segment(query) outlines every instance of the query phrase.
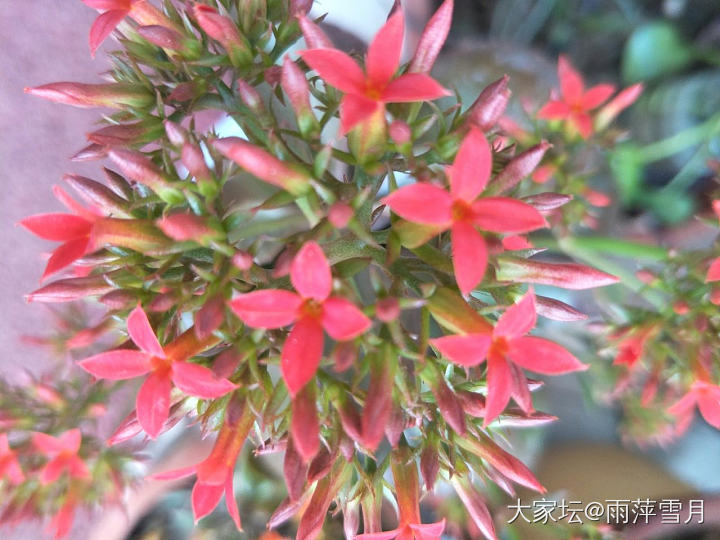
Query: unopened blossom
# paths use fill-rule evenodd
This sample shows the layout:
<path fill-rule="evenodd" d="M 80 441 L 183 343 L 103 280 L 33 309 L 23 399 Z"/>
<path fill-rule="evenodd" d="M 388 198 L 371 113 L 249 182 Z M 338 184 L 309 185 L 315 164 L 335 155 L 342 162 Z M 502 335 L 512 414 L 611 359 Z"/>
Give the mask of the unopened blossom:
<path fill-rule="evenodd" d="M 220 397 L 233 390 L 237 386 L 226 379 L 218 378 L 209 368 L 187 361 L 191 357 L 212 345 L 217 339 L 211 336 L 199 341 L 192 328 L 164 348 L 159 342 L 142 307 L 137 306 L 128 317 L 127 328 L 131 339 L 140 350 L 116 349 L 87 358 L 78 363 L 81 367 L 99 379 L 122 380 L 148 375 L 138 393 L 136 401 L 137 418 L 144 431 L 153 439 L 158 436 L 169 416 L 171 391 L 173 384 L 186 394 L 203 399 L 212 399 Z"/>
<path fill-rule="evenodd" d="M 404 34 L 404 18 L 402 9 L 398 9 L 380 30 L 370 45 L 367 53 L 364 72 L 350 56 L 340 50 L 332 48 L 318 48 L 301 51 L 299 56 L 328 84 L 344 92 L 340 105 L 341 132 L 346 133 L 360 123 L 372 117 L 380 109 L 384 109 L 386 103 L 400 103 L 433 100 L 450 94 L 447 90 L 425 73 L 411 73 L 395 76 L 400 63 Z"/>
<path fill-rule="evenodd" d="M 531 288 L 522 299 L 504 312 L 491 332 L 474 334 L 447 336 L 431 340 L 432 344 L 446 357 L 455 363 L 465 366 L 475 366 L 487 359 L 487 398 L 484 422 L 486 426 L 504 410 L 511 396 L 527 412 L 531 412 L 532 405 L 526 378 L 521 368 L 540 373 L 554 375 L 583 370 L 588 367 L 559 345 L 545 339 L 526 335 L 535 325 L 537 317 L 534 292 Z"/>
<path fill-rule="evenodd" d="M 84 461 L 78 455 L 81 445 L 82 436 L 80 430 L 76 428 L 67 431 L 57 437 L 38 432 L 33 433 L 32 440 L 34 447 L 48 458 L 48 462 L 43 466 L 38 479 L 42 485 L 48 485 L 57 481 L 63 473 L 67 473 L 70 478 L 89 479 L 90 473 Z"/>
<path fill-rule="evenodd" d="M 250 327 L 269 329 L 280 328 L 294 323 L 283 347 L 281 361 L 283 377 L 293 396 L 314 377 L 322 356 L 323 342 L 323 329 L 336 341 L 348 341 L 364 333 L 371 326 L 371 321 L 350 301 L 339 296 L 332 296 L 332 276 L 330 266 L 320 246 L 314 242 L 308 242 L 300 250 L 292 261 L 290 272 L 291 283 L 297 293 L 278 289 L 257 290 L 237 297 L 231 301 L 230 306 L 237 316 Z"/>
<path fill-rule="evenodd" d="M 400 188 L 382 199 L 394 212 L 408 221 L 437 226 L 440 231 L 449 229 L 451 233 L 453 265 L 456 280 L 461 292 L 468 295 L 484 276 L 487 264 L 488 250 L 484 237 L 477 229 L 494 232 L 525 233 L 545 226 L 545 220 L 536 209 L 526 203 L 508 197 L 480 197 L 490 178 L 492 162 L 491 151 L 483 133 L 477 129 L 471 129 L 461 145 L 453 165 L 445 167 L 450 186 L 449 191 L 439 186 L 428 183 L 417 183 Z"/>
<path fill-rule="evenodd" d="M 9 445 L 8 437 L 6 433 L 0 433 L 0 480 L 7 478 L 11 484 L 18 484 L 24 481 L 25 477 L 17 457 L 17 452 L 11 449 Z"/>
<path fill-rule="evenodd" d="M 583 79 L 579 72 L 574 68 L 566 57 L 561 55 L 558 61 L 558 76 L 560 83 L 560 96 L 551 96 L 550 101 L 543 106 L 538 113 L 539 118 L 551 120 L 559 119 L 566 121 L 577 130 L 583 138 L 589 138 L 593 131 L 593 121 L 590 112 L 604 103 L 615 92 L 615 86 L 608 84 L 600 84 L 586 90 Z"/>

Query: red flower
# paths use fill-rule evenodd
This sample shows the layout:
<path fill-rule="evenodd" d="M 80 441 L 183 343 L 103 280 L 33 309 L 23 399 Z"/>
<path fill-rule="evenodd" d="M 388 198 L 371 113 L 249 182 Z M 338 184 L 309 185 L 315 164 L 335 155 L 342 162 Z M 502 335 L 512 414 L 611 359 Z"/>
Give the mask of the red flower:
<path fill-rule="evenodd" d="M 507 197 L 492 197 L 478 198 L 490 179 L 492 160 L 490 148 L 482 132 L 477 129 L 472 129 L 462 143 L 452 166 L 446 167 L 446 174 L 449 179 L 450 188 L 449 192 L 438 186 L 427 183 L 418 183 L 401 188 L 382 199 L 394 212 L 409 221 L 438 226 L 438 232 L 451 229 L 453 263 L 456 280 L 461 291 L 467 295 L 482 280 L 487 264 L 487 248 L 485 240 L 475 227 L 492 232 L 523 233 L 545 226 L 545 220 L 535 208 L 526 203 Z"/>
<path fill-rule="evenodd" d="M 211 399 L 221 397 L 237 387 L 230 381 L 216 377 L 210 369 L 186 360 L 206 348 L 214 339 L 198 340 L 192 327 L 172 343 L 163 348 L 157 338 L 142 307 L 138 306 L 128 316 L 127 326 L 130 337 L 140 350 L 116 349 L 90 357 L 79 362 L 81 367 L 99 379 L 123 380 L 149 374 L 138 393 L 136 403 L 138 421 L 147 434 L 152 438 L 156 438 L 162 429 L 169 415 L 171 390 L 173 383 L 186 394 L 203 399 Z"/>
<path fill-rule="evenodd" d="M 359 123 L 371 117 L 380 107 L 384 107 L 386 103 L 395 103 L 431 100 L 448 95 L 450 93 L 429 76 L 423 73 L 409 73 L 394 77 L 399 67 L 404 35 L 404 17 L 401 9 L 398 9 L 380 30 L 368 48 L 365 73 L 350 56 L 340 50 L 329 48 L 308 49 L 299 53 L 303 60 L 328 84 L 337 88 L 345 93 L 340 104 L 341 132 L 345 133 Z"/>
<path fill-rule="evenodd" d="M 561 91 L 561 99 L 551 96 L 550 101 L 543 106 L 538 113 L 538 118 L 547 119 L 560 119 L 568 121 L 580 134 L 584 138 L 588 138 L 593 133 L 593 125 L 590 111 L 598 107 L 608 99 L 615 91 L 614 86 L 607 84 L 600 84 L 585 91 L 584 82 L 580 73 L 576 71 L 567 59 L 561 55 L 558 61 L 558 75 Z"/>
<path fill-rule="evenodd" d="M 81 444 L 82 435 L 79 429 L 75 428 L 67 431 L 57 437 L 38 432 L 33 433 L 32 440 L 35 447 L 50 459 L 40 473 L 39 480 L 42 485 L 48 485 L 57 481 L 65 471 L 72 478 L 90 479 L 90 473 L 85 463 L 78 455 Z"/>
<path fill-rule="evenodd" d="M 697 380 L 692 385 L 689 391 L 679 400 L 668 409 L 669 413 L 680 418 L 683 425 L 682 432 L 689 425 L 692 411 L 696 405 L 705 420 L 711 425 L 720 430 L 720 386 L 701 380 Z"/>
<path fill-rule="evenodd" d="M 525 296 L 516 304 L 508 308 L 498 321 L 492 332 L 475 334 L 448 336 L 431 340 L 432 344 L 445 356 L 455 363 L 466 366 L 475 366 L 487 358 L 488 362 L 487 387 L 487 401 L 484 422 L 486 426 L 502 412 L 512 396 L 526 412 L 531 412 L 532 406 L 526 378 L 521 368 L 540 373 L 556 375 L 588 368 L 561 346 L 545 339 L 526 335 L 536 324 L 535 296 L 532 287 Z"/>
<path fill-rule="evenodd" d="M 93 250 L 90 239 L 94 224 L 98 218 L 96 214 L 85 209 L 72 199 L 60 188 L 55 186 L 55 195 L 75 214 L 53 213 L 32 215 L 18 222 L 38 237 L 49 240 L 63 242 L 59 247 L 54 250 L 48 261 L 42 277 L 43 280 L 50 275 L 62 270 L 87 253 Z"/>
<path fill-rule="evenodd" d="M 323 342 L 323 329 L 336 341 L 351 340 L 365 332 L 372 323 L 352 302 L 338 296 L 331 296 L 332 278 L 330 266 L 320 246 L 314 242 L 309 242 L 302 247 L 293 260 L 290 271 L 291 283 L 299 295 L 289 291 L 273 289 L 255 291 L 241 295 L 231 301 L 230 305 L 237 316 L 247 325 L 254 328 L 275 329 L 295 323 L 286 340 L 282 350 L 281 365 L 284 379 L 293 397 L 314 376 L 322 356 Z"/>
<path fill-rule="evenodd" d="M 19 463 L 16 452 L 9 447 L 8 437 L 6 433 L 0 433 L 0 479 L 7 478 L 11 484 L 19 484 L 25 480 L 25 477 Z"/>
<path fill-rule="evenodd" d="M 619 338 L 618 349 L 618 353 L 613 363 L 615 365 L 624 365 L 630 369 L 642 358 L 647 341 L 653 337 L 658 329 L 658 325 L 650 324 L 633 329 L 626 329 L 612 337 Z"/>

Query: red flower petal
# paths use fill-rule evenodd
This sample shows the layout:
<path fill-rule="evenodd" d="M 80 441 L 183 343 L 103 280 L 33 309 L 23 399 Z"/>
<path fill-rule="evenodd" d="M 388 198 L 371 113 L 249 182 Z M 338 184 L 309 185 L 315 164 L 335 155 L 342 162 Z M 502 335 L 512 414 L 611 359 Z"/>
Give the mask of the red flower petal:
<path fill-rule="evenodd" d="M 506 360 L 502 357 L 495 355 L 489 355 L 488 360 L 487 385 L 487 393 L 485 415 L 483 425 L 486 426 L 502 413 L 509 401 L 512 389 L 512 374 Z"/>
<path fill-rule="evenodd" d="M 82 436 L 81 432 L 79 428 L 75 428 L 66 431 L 57 438 L 57 439 L 61 446 L 63 451 L 65 451 L 73 453 L 77 453 L 79 449 L 81 444 Z"/>
<path fill-rule="evenodd" d="M 515 199 L 503 197 L 487 197 L 477 200 L 472 206 L 474 213 L 474 221 L 481 229 L 493 232 L 522 233 L 538 229 L 547 226 L 545 219 L 533 206 Z"/>
<path fill-rule="evenodd" d="M 282 373 L 291 395 L 295 395 L 306 384 L 312 379 L 318 367 L 322 355 L 323 345 L 323 328 L 317 320 L 306 317 L 299 320 L 292 329 L 286 340 L 282 351 L 281 360 Z"/>
<path fill-rule="evenodd" d="M 173 480 L 188 477 L 195 474 L 197 465 L 187 467 L 153 474 L 148 477 L 155 480 Z"/>
<path fill-rule="evenodd" d="M 445 528 L 445 518 L 439 522 L 432 523 L 428 524 L 409 524 L 409 526 L 412 530 L 421 534 L 422 540 L 426 540 L 426 535 L 430 537 L 435 537 L 439 540 L 439 539 Z M 427 540 L 432 540 L 434 539 L 428 538 Z"/>
<path fill-rule="evenodd" d="M 697 399 L 698 408 L 704 419 L 711 425 L 720 430 L 720 400 L 717 393 L 705 392 L 701 392 Z"/>
<path fill-rule="evenodd" d="M 593 128 L 592 119 L 589 114 L 581 113 L 574 113 L 571 117 L 572 123 L 584 139 L 589 138 L 593 132 Z"/>
<path fill-rule="evenodd" d="M 81 257 L 86 253 L 88 246 L 89 238 L 81 238 L 66 242 L 54 250 L 46 265 L 41 279 L 44 279 L 68 266 Z"/>
<path fill-rule="evenodd" d="M 295 321 L 298 308 L 302 303 L 302 299 L 296 294 L 289 291 L 270 289 L 251 292 L 238 296 L 230 302 L 230 306 L 234 313 L 247 325 L 254 328 L 264 328 L 271 329 L 283 327 Z"/>
<path fill-rule="evenodd" d="M 586 110 L 591 110 L 599 106 L 607 100 L 615 91 L 615 86 L 608 84 L 600 84 L 591 88 L 583 95 L 582 102 L 582 108 Z"/>
<path fill-rule="evenodd" d="M 566 119 L 570 114 L 570 107 L 564 102 L 551 100 L 544 105 L 537 113 L 537 117 L 541 119 Z"/>
<path fill-rule="evenodd" d="M 132 340 L 141 350 L 150 355 L 161 358 L 165 358 L 165 352 L 159 342 L 144 310 L 138 305 L 129 315 L 127 321 L 127 326 L 128 332 Z"/>
<path fill-rule="evenodd" d="M 705 281 L 706 283 L 710 282 L 719 281 L 720 279 L 720 256 L 719 258 L 714 259 L 709 267 Z"/>
<path fill-rule="evenodd" d="M 148 373 L 152 368 L 149 357 L 146 353 L 139 351 L 123 349 L 118 349 L 92 356 L 78 362 L 80 366 L 89 373 L 99 379 L 116 380 L 122 380 L 134 378 Z"/>
<path fill-rule="evenodd" d="M 68 463 L 68 469 L 71 477 L 75 478 L 86 479 L 91 478 L 91 474 L 87 466 L 83 460 L 76 456 L 73 456 Z"/>
<path fill-rule="evenodd" d="M 158 436 L 169 416 L 170 403 L 171 381 L 169 377 L 169 373 L 159 373 L 155 372 L 148 377 L 139 390 L 136 401 L 136 411 L 138 421 L 150 438 L 154 439 Z"/>
<path fill-rule="evenodd" d="M 304 15 L 302 15 L 297 18 L 306 43 L 309 49 L 317 49 L 328 48 L 332 49 L 333 45 L 331 41 L 318 25 L 317 25 Z"/>
<path fill-rule="evenodd" d="M 454 198 L 470 202 L 474 201 L 485 188 L 490 176 L 492 164 L 492 157 L 490 148 L 484 135 L 479 129 L 472 129 L 464 139 L 458 151 L 453 166 L 446 169 L 449 180 L 451 192 Z"/>
<path fill-rule="evenodd" d="M 84 4 L 94 9 L 103 11 L 117 9 L 125 10 L 129 10 L 131 6 L 131 0 L 82 0 Z"/>
<path fill-rule="evenodd" d="M 354 536 L 356 540 L 391 540 L 397 537 L 403 531 L 400 529 L 396 529 L 394 530 L 385 532 L 373 533 L 365 533 Z"/>
<path fill-rule="evenodd" d="M 336 49 L 309 49 L 298 53 L 303 60 L 327 83 L 347 93 L 363 94 L 365 89 L 365 77 L 360 67 L 349 55 Z"/>
<path fill-rule="evenodd" d="M 527 336 L 513 339 L 509 344 L 508 357 L 515 363 L 526 369 L 539 373 L 555 375 L 576 371 L 581 371 L 590 367 L 582 363 L 562 346 L 542 338 Z"/>
<path fill-rule="evenodd" d="M 437 57 L 445 42 L 451 26 L 453 9 L 453 0 L 445 0 L 433 15 L 425 27 L 418 43 L 415 54 L 408 69 L 409 73 L 429 73 L 433 66 Z"/>
<path fill-rule="evenodd" d="M 512 387 L 511 394 L 521 409 L 527 414 L 531 414 L 533 411 L 533 406 L 526 376 L 520 367 L 513 363 L 509 363 L 509 367 L 511 371 L 513 384 Z"/>
<path fill-rule="evenodd" d="M 290 272 L 290 279 L 295 290 L 304 298 L 310 298 L 323 302 L 330 294 L 332 287 L 332 276 L 329 264 L 321 247 L 315 242 L 311 241 L 304 244 L 292 261 Z"/>
<path fill-rule="evenodd" d="M 70 214 L 55 213 L 32 215 L 18 222 L 37 236 L 48 240 L 64 242 L 88 236 L 92 227 L 92 222 L 82 217 Z"/>
<path fill-rule="evenodd" d="M 48 462 L 43 468 L 40 475 L 39 480 L 42 485 L 46 486 L 56 482 L 66 469 L 68 464 L 66 455 L 58 455 Z"/>
<path fill-rule="evenodd" d="M 442 354 L 453 362 L 465 366 L 474 366 L 479 364 L 484 361 L 491 344 L 491 336 L 488 334 L 472 334 L 468 335 L 455 335 L 432 339 L 431 344 L 439 350 Z"/>
<path fill-rule="evenodd" d="M 694 391 L 690 391 L 681 398 L 667 409 L 667 412 L 677 417 L 683 416 L 693 409 L 695 405 L 696 401 L 696 395 Z"/>
<path fill-rule="evenodd" d="M 408 221 L 431 224 L 448 225 L 451 220 L 452 199 L 447 191 L 440 187 L 429 183 L 417 183 L 402 187 L 384 198 L 382 202 L 387 205 L 397 214 Z"/>
<path fill-rule="evenodd" d="M 225 493 L 226 507 L 238 531 L 242 531 L 242 525 L 234 490 L 233 474 L 229 474 L 226 480 L 224 491 Z"/>
<path fill-rule="evenodd" d="M 372 117 L 380 106 L 383 106 L 380 102 L 355 94 L 346 94 L 342 99 L 340 105 L 341 129 L 341 134 L 345 134 L 359 124 Z"/>
<path fill-rule="evenodd" d="M 369 84 L 376 89 L 380 89 L 386 86 L 399 67 L 402 50 L 404 35 L 404 17 L 402 7 L 392 15 L 378 32 L 369 46 L 366 61 L 366 71 Z"/>
<path fill-rule="evenodd" d="M 346 299 L 338 297 L 331 297 L 323 303 L 323 310 L 322 325 L 327 333 L 334 339 L 338 341 L 345 341 L 350 340 L 364 333 L 372 324 L 371 320 L 357 307 L 353 303 Z"/>
<path fill-rule="evenodd" d="M 528 291 L 519 302 L 509 307 L 499 318 L 493 332 L 494 336 L 499 337 L 503 337 L 511 339 L 525 335 L 535 326 L 537 318 L 534 290 L 531 286 Z"/>
<path fill-rule="evenodd" d="M 196 524 L 202 518 L 208 515 L 216 508 L 222 497 L 225 488 L 223 484 L 206 484 L 197 480 L 192 490 L 191 501 Z"/>
<path fill-rule="evenodd" d="M 469 294 L 482 279 L 487 265 L 487 249 L 485 240 L 475 229 L 472 225 L 466 222 L 457 222 L 452 226 L 451 233 L 453 267 L 456 281 L 460 290 L 463 294 Z"/>
<path fill-rule="evenodd" d="M 97 50 L 100 45 L 112 32 L 123 19 L 128 15 L 128 11 L 124 9 L 113 9 L 101 14 L 96 18 L 91 27 L 89 37 L 89 45 L 92 57 L 94 57 Z"/>
<path fill-rule="evenodd" d="M 188 362 L 181 361 L 172 363 L 172 380 L 176 386 L 186 394 L 203 399 L 212 399 L 220 397 L 235 389 L 237 386 L 226 379 L 218 378 L 209 368 Z"/>
<path fill-rule="evenodd" d="M 34 432 L 32 435 L 32 441 L 34 446 L 43 453 L 50 455 L 61 452 L 64 448 L 63 443 L 57 438 L 47 434 L 39 432 Z"/>
<path fill-rule="evenodd" d="M 381 97 L 382 101 L 390 103 L 398 103 L 422 101 L 427 101 L 450 95 L 451 93 L 436 81 L 428 75 L 417 73 L 410 73 L 402 75 L 388 84 Z"/>
<path fill-rule="evenodd" d="M 570 63 L 565 56 L 561 55 L 558 61 L 558 76 L 561 88 L 561 92 L 565 102 L 572 104 L 580 104 L 584 93 L 584 84 L 581 76 Z"/>

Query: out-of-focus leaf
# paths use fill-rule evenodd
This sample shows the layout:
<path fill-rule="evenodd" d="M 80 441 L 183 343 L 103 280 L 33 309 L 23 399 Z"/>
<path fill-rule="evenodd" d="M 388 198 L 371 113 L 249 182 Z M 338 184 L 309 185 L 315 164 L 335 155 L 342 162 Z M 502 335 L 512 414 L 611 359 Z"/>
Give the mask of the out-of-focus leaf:
<path fill-rule="evenodd" d="M 663 76 L 668 76 L 683 70 L 694 60 L 694 53 L 692 47 L 683 39 L 674 26 L 664 21 L 659 21 L 646 24 L 639 27 L 634 31 L 627 42 L 623 53 L 622 68 L 623 79 L 627 83 L 632 83 L 651 80 Z"/>

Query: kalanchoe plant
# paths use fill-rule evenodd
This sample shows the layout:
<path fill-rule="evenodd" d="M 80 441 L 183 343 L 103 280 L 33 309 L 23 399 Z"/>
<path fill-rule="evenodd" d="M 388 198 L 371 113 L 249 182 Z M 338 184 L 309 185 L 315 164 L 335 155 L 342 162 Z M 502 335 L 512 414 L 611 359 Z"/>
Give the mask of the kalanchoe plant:
<path fill-rule="evenodd" d="M 487 87 L 467 110 L 447 99 L 451 92 L 428 75 L 450 29 L 453 1 L 446 0 L 428 23 L 410 64 L 400 65 L 405 23 L 399 2 L 362 57 L 337 50 L 309 13 L 312 2 L 295 0 L 195 1 L 83 0 L 101 13 L 89 33 L 92 53 L 112 33 L 119 42 L 106 83 L 60 82 L 27 89 L 30 94 L 70 105 L 112 108 L 74 160 L 108 160 L 104 183 L 70 174 L 66 182 L 89 205 L 86 209 L 58 188 L 57 193 L 73 214 L 41 214 L 20 222 L 36 235 L 58 243 L 43 275 L 67 274 L 28 295 L 31 300 L 56 303 L 95 297 L 106 308 L 105 317 L 84 335 L 88 344 L 111 325 L 130 339 L 95 355 L 77 355 L 77 366 L 95 376 L 100 393 L 108 382 L 144 377 L 134 410 L 107 441 L 114 445 L 145 433 L 153 440 L 186 416 L 218 436 L 208 458 L 184 470 L 157 473 L 156 479 L 196 475 L 191 502 L 197 520 L 211 513 L 222 497 L 238 529 L 242 526 L 233 486 L 235 464 L 247 444 L 261 453 L 284 452 L 283 470 L 288 496 L 268 522 L 274 528 L 298 515 L 297 539 L 317 538 L 331 506 L 341 510 L 348 539 L 439 538 L 447 522 L 441 517 L 423 524 L 418 504 L 439 480 L 450 482 L 479 533 L 496 539 L 493 518 L 477 485 L 488 480 L 514 494 L 513 484 L 545 492 L 530 470 L 494 439 L 496 428 L 541 425 L 554 418 L 534 410 L 531 394 L 541 383 L 528 378 L 524 370 L 553 375 L 585 369 L 585 365 L 559 344 L 533 334 L 539 316 L 559 321 L 581 320 L 586 316 L 563 302 L 535 294 L 533 284 L 585 290 L 618 282 L 613 273 L 574 261 L 537 258 L 543 243 L 587 261 L 592 243 L 574 236 L 576 220 L 592 217 L 586 208 L 607 203 L 571 165 L 573 154 L 595 134 L 610 145 L 609 122 L 636 98 L 641 87 L 629 88 L 598 110 L 614 91 L 606 84 L 585 91 L 582 79 L 565 58 L 560 60 L 561 93 L 541 108 L 533 130 L 523 129 L 503 115 L 510 96 L 507 76 Z M 89 409 L 51 424 L 0 422 L 0 473 L 5 491 L 3 521 L 39 514 L 55 514 L 58 536 L 67 532 L 74 507 L 89 501 L 85 489 L 102 474 L 122 474 L 114 461 L 99 467 L 114 450 L 88 443 L 75 424 Z M 718 390 L 710 370 L 682 388 L 670 413 L 685 415 L 696 404 L 716 424 Z M 660 322 L 649 316 L 615 335 L 628 355 L 639 356 Z M 201 129 L 209 117 L 234 123 L 238 136 L 220 137 L 213 128 Z M 397 500 L 397 523 L 382 523 L 381 508 L 387 489 Z M 93 487 L 94 501 L 112 498 L 111 491 Z M 639 246 L 619 243 L 626 252 Z"/>

